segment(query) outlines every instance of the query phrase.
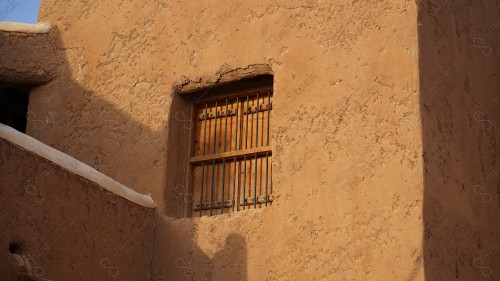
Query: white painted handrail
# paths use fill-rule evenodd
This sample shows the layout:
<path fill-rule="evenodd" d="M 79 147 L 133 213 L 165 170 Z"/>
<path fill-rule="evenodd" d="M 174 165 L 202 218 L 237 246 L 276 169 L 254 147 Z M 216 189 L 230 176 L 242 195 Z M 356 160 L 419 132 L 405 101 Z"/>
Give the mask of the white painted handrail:
<path fill-rule="evenodd" d="M 144 207 L 153 208 L 155 207 L 155 202 L 150 196 L 141 194 L 122 184 L 105 175 L 84 163 L 47 145 L 4 124 L 0 124 L 0 137 L 31 152 L 56 164 L 68 171 L 85 178 L 107 190 L 129 201 Z"/>

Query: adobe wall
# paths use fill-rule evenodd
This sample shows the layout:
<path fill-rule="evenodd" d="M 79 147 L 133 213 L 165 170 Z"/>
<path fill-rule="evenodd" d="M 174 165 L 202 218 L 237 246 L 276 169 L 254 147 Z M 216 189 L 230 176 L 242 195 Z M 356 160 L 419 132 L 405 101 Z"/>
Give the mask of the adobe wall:
<path fill-rule="evenodd" d="M 425 229 L 422 248 L 425 267 L 425 275 L 428 280 L 500 280 L 500 174 L 499 155 L 500 132 L 498 128 L 500 119 L 500 4 L 496 1 L 458 1 L 424 1 L 420 2 L 419 26 L 420 104 L 421 108 L 424 167 L 424 198 L 422 215 Z"/>
<path fill-rule="evenodd" d="M 31 266 L 32 274 L 52 280 L 149 280 L 150 275 L 153 243 L 154 213 L 153 209 L 141 207 L 107 191 L 93 182 L 71 173 L 67 170 L 0 137 L 0 272 L 1 280 L 18 280 L 15 276 L 14 257 L 10 251 L 26 257 Z"/>
<path fill-rule="evenodd" d="M 29 110 L 38 116 L 29 122 L 28 134 L 69 154 L 141 193 L 151 193 L 158 205 L 159 215 L 179 216 L 184 194 L 175 189 L 184 179 L 182 129 L 186 121 L 174 117 L 188 105 L 175 92 L 211 86 L 236 69 L 242 73 L 255 68 L 271 69 L 274 75 L 273 172 L 275 203 L 269 208 L 198 219 L 158 218 L 154 244 L 151 272 L 153 280 L 256 280 L 347 280 L 494 279 L 498 274 L 498 227 L 497 141 L 500 134 L 493 129 L 499 119 L 496 100 L 498 89 L 498 7 L 494 1 L 361 1 L 241 1 L 233 0 L 177 2 L 161 1 L 45 1 L 41 5 L 40 20 L 51 23 L 51 32 L 35 40 L 35 47 L 49 40 L 48 62 L 57 62 L 55 78 L 31 91 Z M 139 268 L 122 265 L 138 280 L 148 273 Z M 91 250 L 81 262 L 94 263 L 103 258 Z M 29 62 L 34 49 L 21 50 L 20 60 Z M 118 240 L 103 238 L 96 241 L 104 246 Z M 96 201 L 96 208 L 106 209 L 109 203 Z M 128 228 L 119 220 L 116 226 Z"/>
<path fill-rule="evenodd" d="M 173 190 L 179 183 L 167 174 L 185 169 L 167 148 L 169 135 L 183 120 L 170 119 L 176 86 L 184 84 L 210 85 L 226 72 L 258 65 L 268 65 L 274 73 L 273 182 L 276 201 L 270 208 L 201 219 L 165 219 L 156 232 L 153 280 L 223 280 L 225 275 L 240 280 L 334 280 L 338 279 L 373 280 L 402 280 L 422 277 L 424 273 L 421 256 L 423 192 L 421 131 L 419 121 L 417 41 L 417 6 L 409 1 L 199 1 L 105 1 L 101 2 L 43 1 L 39 20 L 51 22 L 68 66 L 67 74 L 33 91 L 30 109 L 45 117 L 49 111 L 55 112 L 54 126 L 38 130 L 29 127 L 29 134 L 87 163 L 142 193 L 151 192 L 162 214 L 176 215 L 176 203 L 183 198 Z M 54 102 L 42 103 L 42 97 L 49 97 Z M 182 143 L 173 147 L 182 152 Z"/>
<path fill-rule="evenodd" d="M 62 62 L 56 58 L 53 54 L 57 49 L 54 41 L 48 33 L 32 33 L 7 31 L 6 23 L 0 23 L 0 56 L 2 60 L 0 64 L 0 83 L 7 84 L 39 85 L 48 82 L 55 77 L 61 75 L 57 71 Z"/>

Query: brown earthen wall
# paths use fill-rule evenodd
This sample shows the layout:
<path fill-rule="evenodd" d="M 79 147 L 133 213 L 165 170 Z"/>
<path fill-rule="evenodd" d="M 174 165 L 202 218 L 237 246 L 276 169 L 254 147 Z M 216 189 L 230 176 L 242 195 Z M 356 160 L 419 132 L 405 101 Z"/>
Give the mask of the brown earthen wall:
<path fill-rule="evenodd" d="M 0 31 L 0 55 L 1 59 L 0 68 L 0 83 L 7 84 L 39 85 L 48 82 L 55 77 L 61 75 L 57 71 L 63 62 L 57 59 L 54 55 L 57 49 L 54 41 L 49 34 L 25 34 L 17 32 L 10 32 Z"/>
<path fill-rule="evenodd" d="M 14 259 L 9 250 L 9 246 L 18 245 L 14 252 L 27 258 L 31 266 L 33 275 L 53 280 L 149 280 L 151 269 L 153 241 L 154 211 L 137 205 L 106 191 L 92 182 L 70 173 L 62 168 L 7 141 L 0 139 L 0 276 L 1 280 L 15 280 Z"/>
<path fill-rule="evenodd" d="M 500 134 L 498 127 L 500 120 L 500 3 L 496 1 L 478 1 L 459 0 L 455 1 L 421 1 L 419 9 L 419 43 L 420 98 L 424 168 L 424 199 L 422 212 L 424 225 L 422 255 L 427 280 L 500 280 L 500 181 L 499 148 Z"/>
<path fill-rule="evenodd" d="M 421 96 L 433 86 L 434 71 L 441 73 L 456 60 L 428 60 L 427 54 L 450 52 L 437 49 L 429 38 L 446 30 L 448 16 L 437 2 L 434 6 L 408 1 L 180 1 L 47 1 L 42 2 L 40 20 L 50 22 L 53 27 L 50 33 L 59 47 L 53 54 L 61 59 L 60 77 L 31 91 L 30 108 L 43 120 L 52 112 L 52 124 L 38 129 L 32 121 L 27 133 L 77 158 L 142 193 L 151 193 L 158 205 L 159 215 L 179 216 L 179 203 L 186 195 L 175 188 L 184 182 L 182 144 L 175 144 L 179 130 L 187 122 L 174 116 L 186 104 L 175 95 L 180 85 L 208 86 L 219 81 L 225 72 L 266 64 L 274 74 L 273 183 L 276 201 L 271 207 L 209 218 L 193 219 L 160 218 L 156 231 L 152 274 L 153 280 L 223 280 L 228 276 L 236 280 L 415 280 L 451 275 L 462 260 L 447 253 L 456 249 L 447 245 L 428 255 L 427 241 L 449 241 L 456 228 L 446 230 L 447 237 L 433 239 L 441 222 L 452 221 L 445 215 L 434 216 L 441 208 L 443 198 L 470 198 L 465 195 L 431 194 L 432 186 L 444 179 L 435 171 L 429 172 L 428 156 L 438 149 L 433 138 L 444 128 L 435 120 L 463 125 L 462 115 L 427 118 Z M 497 217 L 492 208 L 472 205 L 471 210 L 488 214 L 481 223 L 493 225 Z M 478 10 L 462 20 L 495 19 L 494 8 Z M 464 276 L 480 276 L 470 265 L 474 260 L 471 253 Z M 466 57 L 479 50 L 470 46 L 455 49 Z M 451 112 L 452 106 L 438 100 L 433 106 L 444 104 L 439 114 Z M 480 241 L 490 241 L 496 230 L 492 227 Z M 423 13 L 432 15 L 431 19 L 418 29 Z M 483 143 L 487 138 L 479 136 L 470 139 L 471 144 Z M 442 42 L 457 42 L 451 30 Z M 465 227 L 471 220 L 458 219 L 453 225 Z M 442 265 L 430 265 L 442 257 L 448 260 Z M 467 139 L 469 131 L 463 130 L 460 136 Z M 498 68 L 497 60 L 485 64 Z M 463 234 L 469 243 L 472 234 Z M 442 171 L 451 169 L 446 163 Z M 497 85 L 485 92 L 492 93 Z M 449 98 L 448 103 L 459 101 Z"/>
<path fill-rule="evenodd" d="M 276 152 L 283 156 L 276 158 L 276 185 L 297 168 L 280 167 L 283 158 L 289 166 L 287 153 L 295 151 L 295 162 L 307 162 L 314 150 L 333 170 L 322 172 L 332 178 L 342 178 L 346 182 L 354 180 L 343 175 L 352 170 L 363 174 L 366 150 L 376 149 L 370 157 L 380 159 L 381 147 L 371 145 L 382 141 L 382 132 L 400 126 L 405 132 L 418 107 L 408 108 L 396 104 L 397 100 L 417 91 L 416 56 L 409 43 L 416 42 L 416 6 L 410 2 L 384 1 L 353 4 L 349 1 L 327 2 L 280 2 L 266 1 L 257 3 L 248 1 L 185 2 L 147 1 L 82 3 L 43 1 L 39 20 L 50 22 L 64 52 L 66 75 L 34 91 L 30 108 L 44 117 L 49 110 L 55 114 L 53 127 L 40 130 L 30 127 L 28 133 L 94 167 L 142 193 L 151 192 L 162 210 L 172 215 L 176 212 L 170 209 L 180 197 L 175 192 L 175 183 L 168 184 L 167 171 L 175 170 L 181 161 L 168 165 L 166 145 L 168 137 L 170 110 L 176 86 L 191 81 L 217 81 L 221 73 L 254 65 L 267 64 L 275 74 L 276 109 L 275 126 Z M 418 130 L 411 129 L 409 134 L 399 134 L 408 151 L 418 156 L 418 144 L 412 134 L 418 135 Z M 333 179 L 319 186 L 326 190 L 335 190 L 339 182 Z M 386 101 L 396 107 L 391 111 L 385 109 Z M 42 97 L 51 98 L 52 104 L 43 104 Z M 356 146 L 350 144 L 352 139 L 361 140 Z M 311 133 L 311 119 L 316 129 Z M 301 135 L 313 135 L 304 139 Z"/>
<path fill-rule="evenodd" d="M 142 193 L 151 192 L 160 213 L 176 216 L 175 204 L 183 197 L 175 192 L 176 182 L 167 176 L 171 171 L 184 169 L 182 161 L 170 160 L 167 142 L 171 126 L 168 122 L 177 86 L 198 81 L 200 85 L 210 85 L 226 72 L 255 65 L 268 65 L 274 74 L 273 183 L 276 200 L 270 208 L 210 218 L 168 220 L 156 232 L 153 280 L 222 280 L 231 275 L 237 280 L 264 280 L 407 279 L 412 273 L 408 268 L 417 266 L 417 274 L 423 275 L 422 264 L 411 254 L 421 246 L 422 220 L 421 140 L 418 118 L 418 84 L 416 4 L 402 1 L 227 1 L 104 1 L 100 2 L 44 1 L 39 19 L 53 24 L 69 67 L 67 75 L 35 90 L 30 108 L 44 116 L 50 110 L 57 112 L 53 127 L 40 130 L 29 128 L 28 133 L 85 162 Z M 52 97 L 54 104 L 43 104 L 39 97 Z M 418 175 L 407 179 L 400 175 Z M 172 119 L 179 125 L 185 121 Z"/>

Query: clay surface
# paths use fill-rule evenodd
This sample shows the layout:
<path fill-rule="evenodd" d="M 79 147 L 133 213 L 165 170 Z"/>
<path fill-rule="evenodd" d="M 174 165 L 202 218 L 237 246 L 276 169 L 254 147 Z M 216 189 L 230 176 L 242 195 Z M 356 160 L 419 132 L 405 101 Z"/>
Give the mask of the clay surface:
<path fill-rule="evenodd" d="M 134 243 L 144 243 L 142 251 L 132 258 L 121 257 L 120 262 L 135 261 L 133 269 L 149 277 L 132 280 L 206 280 L 499 280 L 500 194 L 498 180 L 498 120 L 500 11 L 495 0 L 419 1 L 247 1 L 229 0 L 207 1 L 67 1 L 43 0 L 39 20 L 51 24 L 51 32 L 33 37 L 40 49 L 20 49 L 19 60 L 46 67 L 51 76 L 31 90 L 29 110 L 36 115 L 28 124 L 27 134 L 78 159 L 140 193 L 150 193 L 157 204 L 155 224 L 148 237 L 133 239 Z M 268 208 L 194 219 L 181 218 L 185 208 L 186 189 L 188 118 L 179 118 L 190 104 L 188 93 L 256 73 L 274 75 L 273 116 L 273 182 L 275 203 Z M 36 80 L 31 67 L 19 69 L 19 63 L 10 58 L 0 65 L 0 74 L 22 81 Z M 26 35 L 0 33 L 7 43 L 0 50 L 5 54 Z M 100 258 L 90 253 L 80 261 L 94 264 Z M 33 56 L 33 50 L 48 50 L 46 57 Z M 148 266 L 142 257 L 153 255 Z"/>
<path fill-rule="evenodd" d="M 115 181 L 85 164 L 38 141 L 3 124 L 0 124 L 0 138 L 15 144 L 25 150 L 49 161 L 56 165 L 61 167 L 69 172 L 86 179 L 98 185 L 106 190 L 143 207 L 154 208 L 155 204 L 151 197 L 140 194 L 121 184 Z"/>
<path fill-rule="evenodd" d="M 426 280 L 500 280 L 500 180 L 499 151 L 500 131 L 498 127 L 500 120 L 500 4 L 496 1 L 470 1 L 461 0 L 444 3 L 437 1 L 423 2 L 420 8 L 419 24 L 420 112 L 421 110 L 424 169 L 424 199 L 423 206 L 424 240 L 421 248 Z"/>
<path fill-rule="evenodd" d="M 53 78 L 58 75 L 57 70 L 61 63 L 53 54 L 56 47 L 50 35 L 46 33 L 36 34 L 9 32 L 0 29 L 0 55 L 2 59 L 0 65 L 0 80 L 4 84 L 9 84 L 38 85 L 49 82 Z"/>
<path fill-rule="evenodd" d="M 0 228 L 3 232 L 0 236 L 0 272 L 1 280 L 14 280 L 15 272 L 12 271 L 12 251 L 27 258 L 34 276 L 55 280 L 149 280 L 151 269 L 152 248 L 154 221 L 154 213 L 152 209 L 141 207 L 124 199 L 81 177 L 75 175 L 44 159 L 0 138 Z M 18 245 L 15 250 L 10 249 L 13 245 Z"/>

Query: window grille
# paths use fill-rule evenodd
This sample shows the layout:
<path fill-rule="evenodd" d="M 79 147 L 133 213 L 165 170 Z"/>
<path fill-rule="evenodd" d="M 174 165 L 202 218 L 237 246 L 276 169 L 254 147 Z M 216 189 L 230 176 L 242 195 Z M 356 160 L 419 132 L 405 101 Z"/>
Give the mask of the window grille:
<path fill-rule="evenodd" d="M 194 121 L 193 144 L 190 160 L 190 171 L 193 176 L 190 184 L 193 197 L 192 216 L 214 215 L 254 208 L 260 208 L 272 203 L 272 164 L 271 135 L 272 89 L 267 88 L 232 95 L 201 100 L 194 105 Z"/>

